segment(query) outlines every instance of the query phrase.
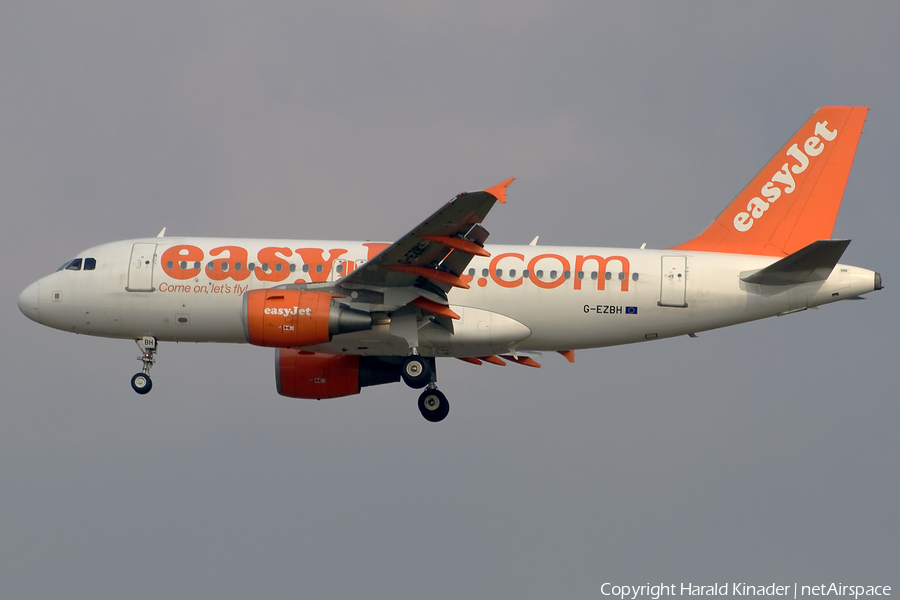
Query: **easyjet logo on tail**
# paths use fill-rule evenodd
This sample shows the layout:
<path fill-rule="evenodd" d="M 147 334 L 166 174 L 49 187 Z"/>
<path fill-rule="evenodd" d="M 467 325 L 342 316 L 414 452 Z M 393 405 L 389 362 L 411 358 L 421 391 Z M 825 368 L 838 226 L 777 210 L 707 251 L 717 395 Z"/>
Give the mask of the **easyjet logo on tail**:
<path fill-rule="evenodd" d="M 802 150 L 797 142 L 787 150 L 786 155 L 797 163 L 795 165 L 785 161 L 780 170 L 774 173 L 769 180 L 761 187 L 759 195 L 752 198 L 746 206 L 746 212 L 739 212 L 733 219 L 734 228 L 739 232 L 747 232 L 752 228 L 756 219 L 762 218 L 772 203 L 776 202 L 783 194 L 792 194 L 797 187 L 794 176 L 805 172 L 810 164 L 810 157 L 819 156 L 825 148 L 825 142 L 831 142 L 837 137 L 838 129 L 829 130 L 827 121 L 816 122 L 814 134 L 805 141 Z"/>

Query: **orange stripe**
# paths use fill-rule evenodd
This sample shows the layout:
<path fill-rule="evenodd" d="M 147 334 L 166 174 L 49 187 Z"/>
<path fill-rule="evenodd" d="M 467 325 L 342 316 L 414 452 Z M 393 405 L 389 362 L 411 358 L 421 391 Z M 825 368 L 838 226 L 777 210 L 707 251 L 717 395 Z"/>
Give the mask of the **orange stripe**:
<path fill-rule="evenodd" d="M 430 300 L 423 297 L 419 297 L 409 303 L 431 313 L 453 319 L 460 319 L 460 316 L 452 310 L 449 307 Z"/>
<path fill-rule="evenodd" d="M 461 280 L 454 274 L 443 271 L 421 267 L 395 265 L 391 265 L 386 267 L 388 269 L 401 272 L 414 274 L 425 278 L 456 287 L 469 290 L 469 286 Z"/>
<path fill-rule="evenodd" d="M 556 351 L 568 360 L 568 362 L 573 363 L 575 362 L 575 354 L 574 350 L 567 350 L 563 351 Z"/>
<path fill-rule="evenodd" d="M 512 361 L 512 362 L 526 366 L 537 368 L 541 368 L 541 365 L 529 357 L 524 356 L 522 357 L 516 358 L 510 355 L 501 355 L 502 358 Z"/>
<path fill-rule="evenodd" d="M 455 357 L 464 362 L 465 362 L 476 365 L 481 365 L 482 361 L 477 358 L 471 357 Z"/>
<path fill-rule="evenodd" d="M 500 366 L 505 366 L 506 362 L 496 356 L 483 356 L 478 358 L 486 362 Z"/>
<path fill-rule="evenodd" d="M 491 257 L 490 253 L 476 243 L 462 239 L 443 236 L 421 236 L 427 240 L 437 242 L 456 250 L 482 257 Z"/>

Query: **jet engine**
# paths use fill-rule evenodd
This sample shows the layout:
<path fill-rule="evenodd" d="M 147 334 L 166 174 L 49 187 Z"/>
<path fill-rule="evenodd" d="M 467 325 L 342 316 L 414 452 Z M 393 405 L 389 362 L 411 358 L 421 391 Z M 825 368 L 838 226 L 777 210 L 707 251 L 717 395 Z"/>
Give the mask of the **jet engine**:
<path fill-rule="evenodd" d="M 369 313 L 352 309 L 334 301 L 335 296 L 327 293 L 284 289 L 266 289 L 246 292 L 243 297 L 242 318 L 246 341 L 254 345 L 285 348 L 306 346 L 329 342 L 334 335 L 371 329 L 372 319 Z"/>
<path fill-rule="evenodd" d="M 280 395 L 296 398 L 315 399 L 325 399 L 358 394 L 363 387 L 400 381 L 400 363 L 392 363 L 378 357 L 370 357 L 354 355 L 336 355 L 308 352 L 285 348 L 281 348 L 276 351 L 275 375 L 277 390 Z"/>

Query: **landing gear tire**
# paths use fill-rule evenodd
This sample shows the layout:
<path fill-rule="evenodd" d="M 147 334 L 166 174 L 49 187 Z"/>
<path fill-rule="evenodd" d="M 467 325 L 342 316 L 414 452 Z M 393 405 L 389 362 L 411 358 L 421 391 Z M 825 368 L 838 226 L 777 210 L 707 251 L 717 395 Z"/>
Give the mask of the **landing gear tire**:
<path fill-rule="evenodd" d="M 131 385 L 134 391 L 140 394 L 147 394 L 152 388 L 152 381 L 150 377 L 143 373 L 136 373 L 131 380 Z"/>
<path fill-rule="evenodd" d="M 449 412 L 449 404 L 445 395 L 435 388 L 427 390 L 421 394 L 418 400 L 419 409 L 423 417 L 430 422 L 438 422 L 446 418 Z"/>
<path fill-rule="evenodd" d="M 415 389 L 423 388 L 432 382 L 432 371 L 429 362 L 418 355 L 409 355 L 403 362 L 401 366 L 401 377 L 408 386 Z"/>

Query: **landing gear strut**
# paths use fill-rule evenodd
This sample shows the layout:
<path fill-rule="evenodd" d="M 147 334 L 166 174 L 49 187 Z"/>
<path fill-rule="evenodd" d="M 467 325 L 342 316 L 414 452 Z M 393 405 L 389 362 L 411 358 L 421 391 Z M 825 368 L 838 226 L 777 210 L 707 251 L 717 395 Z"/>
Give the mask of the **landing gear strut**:
<path fill-rule="evenodd" d="M 143 367 L 141 372 L 134 375 L 131 380 L 131 385 L 134 391 L 140 394 L 147 394 L 152 388 L 152 381 L 149 375 L 149 372 L 155 361 L 155 354 L 157 351 L 157 343 L 156 338 L 149 336 L 145 336 L 141 339 L 135 341 L 143 355 L 137 359 L 143 362 Z"/>

